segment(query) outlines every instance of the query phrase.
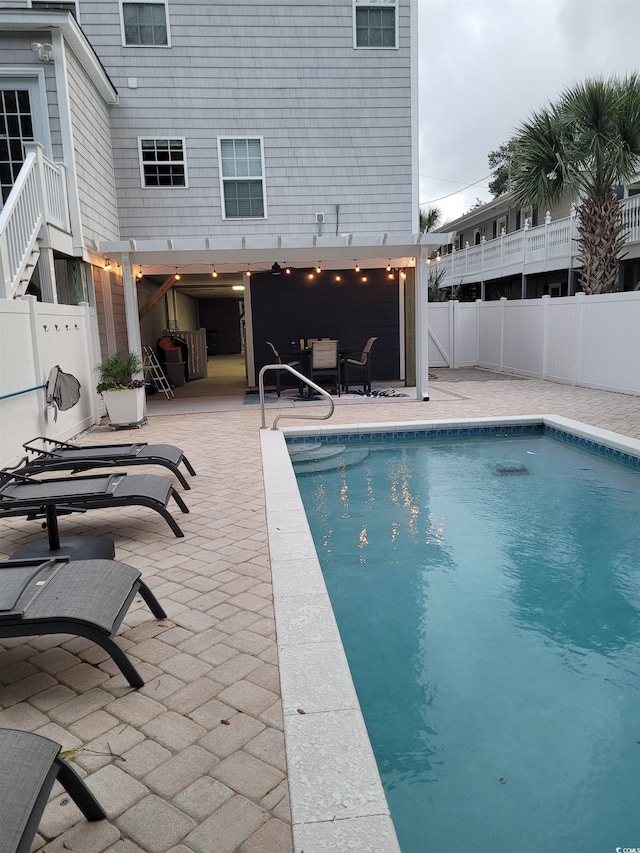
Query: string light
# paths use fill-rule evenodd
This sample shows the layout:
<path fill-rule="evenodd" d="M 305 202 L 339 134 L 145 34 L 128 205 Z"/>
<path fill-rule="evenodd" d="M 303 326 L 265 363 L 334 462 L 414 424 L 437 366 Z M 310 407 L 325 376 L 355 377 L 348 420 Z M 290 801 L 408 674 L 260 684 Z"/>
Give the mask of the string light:
<path fill-rule="evenodd" d="M 405 269 L 401 269 L 400 274 L 401 279 L 406 279 L 406 273 Z"/>
<path fill-rule="evenodd" d="M 138 279 L 142 279 L 143 275 L 143 274 L 141 267 L 138 271 L 137 276 Z"/>
<path fill-rule="evenodd" d="M 355 264 L 355 272 L 358 273 L 360 272 L 360 267 L 356 259 Z"/>
<path fill-rule="evenodd" d="M 181 276 L 176 266 L 175 279 L 177 281 L 181 280 Z"/>
<path fill-rule="evenodd" d="M 291 267 L 285 264 L 285 274 L 287 275 L 291 275 Z"/>
<path fill-rule="evenodd" d="M 322 270 L 320 263 L 319 261 L 316 267 L 316 273 L 319 274 L 323 271 Z"/>
<path fill-rule="evenodd" d="M 105 262 L 104 269 L 106 270 L 110 270 L 111 268 L 111 262 L 109 258 L 107 258 Z"/>
<path fill-rule="evenodd" d="M 391 272 L 390 258 L 386 267 L 386 270 L 388 273 Z"/>
<path fill-rule="evenodd" d="M 218 274 L 214 266 L 213 265 L 211 274 L 212 278 L 217 278 L 218 276 Z"/>
<path fill-rule="evenodd" d="M 335 281 L 337 282 L 341 282 L 342 280 L 342 276 L 338 274 L 335 277 Z"/>
<path fill-rule="evenodd" d="M 250 278 L 252 274 L 250 269 L 250 265 L 248 265 L 247 270 L 246 268 L 245 275 L 249 278 Z"/>

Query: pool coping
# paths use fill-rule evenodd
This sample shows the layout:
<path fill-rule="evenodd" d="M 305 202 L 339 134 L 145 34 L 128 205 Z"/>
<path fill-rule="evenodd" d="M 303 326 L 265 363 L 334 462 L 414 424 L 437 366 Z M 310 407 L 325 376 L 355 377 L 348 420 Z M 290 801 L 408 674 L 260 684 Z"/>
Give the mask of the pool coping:
<path fill-rule="evenodd" d="M 395 831 L 313 541 L 287 447 L 286 438 L 348 436 L 462 430 L 473 433 L 483 428 L 543 426 L 561 435 L 575 436 L 581 446 L 608 448 L 615 454 L 629 455 L 640 464 L 640 440 L 556 415 L 523 416 L 342 425 L 318 424 L 281 430 L 264 429 L 260 430 L 266 505 L 266 518 L 271 567 L 294 844 L 295 853 L 356 849 L 361 853 L 400 853 Z"/>

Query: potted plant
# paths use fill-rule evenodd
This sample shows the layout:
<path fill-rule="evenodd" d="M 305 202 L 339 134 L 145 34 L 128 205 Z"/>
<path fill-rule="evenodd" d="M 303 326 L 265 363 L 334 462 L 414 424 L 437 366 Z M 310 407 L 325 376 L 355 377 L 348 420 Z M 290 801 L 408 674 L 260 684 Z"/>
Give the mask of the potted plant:
<path fill-rule="evenodd" d="M 124 354 L 117 353 L 108 357 L 96 369 L 99 381 L 95 390 L 103 396 L 111 427 L 134 425 L 140 426 L 145 420 L 145 397 L 144 384 L 142 380 L 133 378 L 135 374 L 142 372 L 143 364 L 137 353 L 129 352 Z"/>

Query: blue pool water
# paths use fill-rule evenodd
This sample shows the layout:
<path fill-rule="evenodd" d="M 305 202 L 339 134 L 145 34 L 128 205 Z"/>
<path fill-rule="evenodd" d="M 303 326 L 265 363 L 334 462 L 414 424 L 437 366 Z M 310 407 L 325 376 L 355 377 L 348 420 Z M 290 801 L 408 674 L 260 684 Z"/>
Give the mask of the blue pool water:
<path fill-rule="evenodd" d="M 523 437 L 372 443 L 366 460 L 343 468 L 338 457 L 332 470 L 299 476 L 299 485 L 403 853 L 574 853 L 613 853 L 617 848 L 640 847 L 640 471 L 541 435 Z"/>

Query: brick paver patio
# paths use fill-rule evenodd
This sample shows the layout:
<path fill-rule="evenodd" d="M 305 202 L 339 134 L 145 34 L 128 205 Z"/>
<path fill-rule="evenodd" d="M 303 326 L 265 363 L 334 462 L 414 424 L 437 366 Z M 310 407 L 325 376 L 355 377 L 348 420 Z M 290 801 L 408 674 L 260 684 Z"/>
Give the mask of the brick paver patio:
<path fill-rule="evenodd" d="M 153 417 L 140 432 L 119 434 L 115 439 L 179 444 L 199 473 L 184 496 L 191 513 L 175 515 L 186 536 L 175 539 L 160 516 L 137 506 L 126 512 L 108 510 L 60 518 L 61 534 L 109 535 L 116 541 L 116 558 L 139 569 L 167 611 L 167 620 L 155 621 L 141 601 L 132 606 L 119 632 L 119 641 L 147 682 L 140 690 L 131 689 L 107 653 L 84 639 L 54 636 L 0 642 L 0 726 L 36 731 L 59 741 L 65 750 L 75 750 L 72 761 L 106 809 L 108 820 L 90 825 L 58 786 L 44 813 L 34 850 L 89 853 L 287 853 L 292 850 L 288 792 L 258 429 L 261 415 L 256 405 L 229 410 Z M 434 371 L 434 399 L 426 403 L 377 399 L 337 406 L 332 424 L 444 419 L 505 415 L 558 414 L 640 439 L 640 398 L 470 370 Z M 4 559 L 23 544 L 44 535 L 38 523 L 18 519 L 1 522 L 0 555 Z M 81 439 L 88 444 L 115 440 L 112 432 L 103 425 Z M 166 469 L 147 469 L 166 476 Z"/>

